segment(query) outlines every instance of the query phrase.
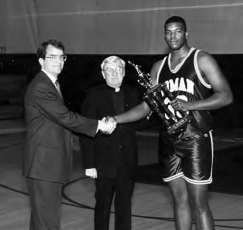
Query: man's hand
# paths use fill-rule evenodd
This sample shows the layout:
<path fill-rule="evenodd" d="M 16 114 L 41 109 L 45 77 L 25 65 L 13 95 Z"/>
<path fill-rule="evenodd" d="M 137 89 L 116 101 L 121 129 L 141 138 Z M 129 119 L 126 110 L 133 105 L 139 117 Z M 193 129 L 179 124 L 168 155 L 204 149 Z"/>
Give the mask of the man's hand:
<path fill-rule="evenodd" d="M 117 124 L 114 118 L 114 120 L 109 119 L 106 117 L 105 117 L 101 120 L 99 120 L 99 124 L 98 128 L 102 133 L 107 134 L 111 134 L 115 129 Z"/>
<path fill-rule="evenodd" d="M 85 169 L 85 175 L 89 177 L 94 178 L 94 179 L 97 178 L 97 172 L 96 168 L 91 168 L 89 169 Z"/>
<path fill-rule="evenodd" d="M 106 122 L 110 122 L 118 124 L 117 123 L 115 117 L 112 117 L 109 116 L 105 117 Z"/>
<path fill-rule="evenodd" d="M 174 110 L 184 111 L 188 111 L 189 110 L 188 105 L 189 104 L 185 101 L 177 98 L 175 100 L 171 101 L 171 106 L 172 106 Z"/>

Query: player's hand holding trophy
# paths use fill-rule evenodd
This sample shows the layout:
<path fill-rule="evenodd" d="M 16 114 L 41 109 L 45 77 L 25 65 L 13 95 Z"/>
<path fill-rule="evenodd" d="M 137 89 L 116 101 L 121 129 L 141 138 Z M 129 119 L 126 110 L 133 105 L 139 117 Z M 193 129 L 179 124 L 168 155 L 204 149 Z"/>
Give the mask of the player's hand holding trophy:
<path fill-rule="evenodd" d="M 187 112 L 183 111 L 176 111 L 176 115 L 175 116 L 175 111 L 171 110 L 169 106 L 171 101 L 173 101 L 175 98 L 169 90 L 166 85 L 167 84 L 159 84 L 155 86 L 154 87 L 150 76 L 151 75 L 143 73 L 139 68 L 139 66 L 134 64 L 129 61 L 128 62 L 128 63 L 135 67 L 136 70 L 138 74 L 138 83 L 147 89 L 143 97 L 143 100 L 150 106 L 151 110 L 157 114 L 162 120 L 167 129 L 167 133 L 170 135 L 180 132 L 182 132 L 186 126 L 190 121 L 190 117 Z"/>

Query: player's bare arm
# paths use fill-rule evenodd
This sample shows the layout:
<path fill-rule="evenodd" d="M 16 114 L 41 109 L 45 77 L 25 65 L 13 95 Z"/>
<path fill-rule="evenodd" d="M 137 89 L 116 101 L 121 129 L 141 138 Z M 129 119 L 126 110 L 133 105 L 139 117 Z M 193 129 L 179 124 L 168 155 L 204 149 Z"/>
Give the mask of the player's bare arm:
<path fill-rule="evenodd" d="M 138 105 L 134 107 L 130 110 L 124 113 L 117 115 L 114 117 L 116 121 L 118 124 L 125 123 L 129 123 L 137 121 L 148 116 L 151 111 L 149 107 L 146 102 L 143 102 Z"/>
<path fill-rule="evenodd" d="M 228 83 L 225 77 L 214 58 L 209 54 L 201 51 L 198 55 L 198 66 L 202 76 L 207 83 L 210 84 L 214 92 L 212 96 L 203 100 L 191 102 L 187 102 L 180 100 L 175 101 L 174 104 L 175 109 L 187 111 L 188 110 L 212 110 L 220 108 L 228 105 L 233 102 L 233 97 L 232 92 Z"/>
<path fill-rule="evenodd" d="M 130 110 L 126 112 L 115 116 L 115 119 L 118 124 L 124 123 L 128 123 L 140 120 L 140 119 L 144 118 L 150 114 L 151 110 L 147 103 L 144 100 L 142 103 L 136 106 Z M 153 65 L 150 75 L 154 86 L 157 84 L 157 75 L 161 62 L 161 60 Z"/>
<path fill-rule="evenodd" d="M 157 62 L 153 65 L 150 73 L 151 79 L 153 83 L 154 86 L 157 85 L 157 75 L 162 62 L 163 61 L 159 61 Z"/>

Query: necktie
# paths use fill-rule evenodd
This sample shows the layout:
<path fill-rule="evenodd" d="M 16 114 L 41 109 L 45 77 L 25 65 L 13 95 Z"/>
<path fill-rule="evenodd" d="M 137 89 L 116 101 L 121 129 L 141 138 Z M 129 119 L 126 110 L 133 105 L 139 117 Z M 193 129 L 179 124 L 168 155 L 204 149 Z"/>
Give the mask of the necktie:
<path fill-rule="evenodd" d="M 55 84 L 56 88 L 61 97 L 62 97 L 62 95 L 59 82 L 58 81 L 57 79 L 55 82 Z"/>

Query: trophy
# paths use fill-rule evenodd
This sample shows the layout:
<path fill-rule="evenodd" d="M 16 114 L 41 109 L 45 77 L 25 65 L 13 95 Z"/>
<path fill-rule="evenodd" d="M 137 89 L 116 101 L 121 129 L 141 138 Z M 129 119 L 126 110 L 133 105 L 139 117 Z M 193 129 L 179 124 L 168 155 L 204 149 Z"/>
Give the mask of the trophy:
<path fill-rule="evenodd" d="M 138 82 L 141 85 L 146 88 L 146 91 L 143 97 L 143 100 L 148 104 L 152 111 L 154 111 L 162 120 L 166 127 L 167 131 L 168 134 L 171 135 L 180 132 L 182 132 L 186 126 L 191 120 L 187 112 L 183 111 L 175 111 L 176 115 L 172 112 L 174 110 L 170 110 L 168 106 L 171 103 L 165 103 L 165 101 L 169 102 L 175 99 L 175 98 L 172 94 L 167 87 L 165 83 L 163 84 L 159 84 L 153 87 L 153 83 L 149 74 L 146 74 L 142 72 L 139 68 L 139 66 L 134 64 L 129 61 L 128 62 L 128 63 L 135 67 L 139 77 Z"/>

